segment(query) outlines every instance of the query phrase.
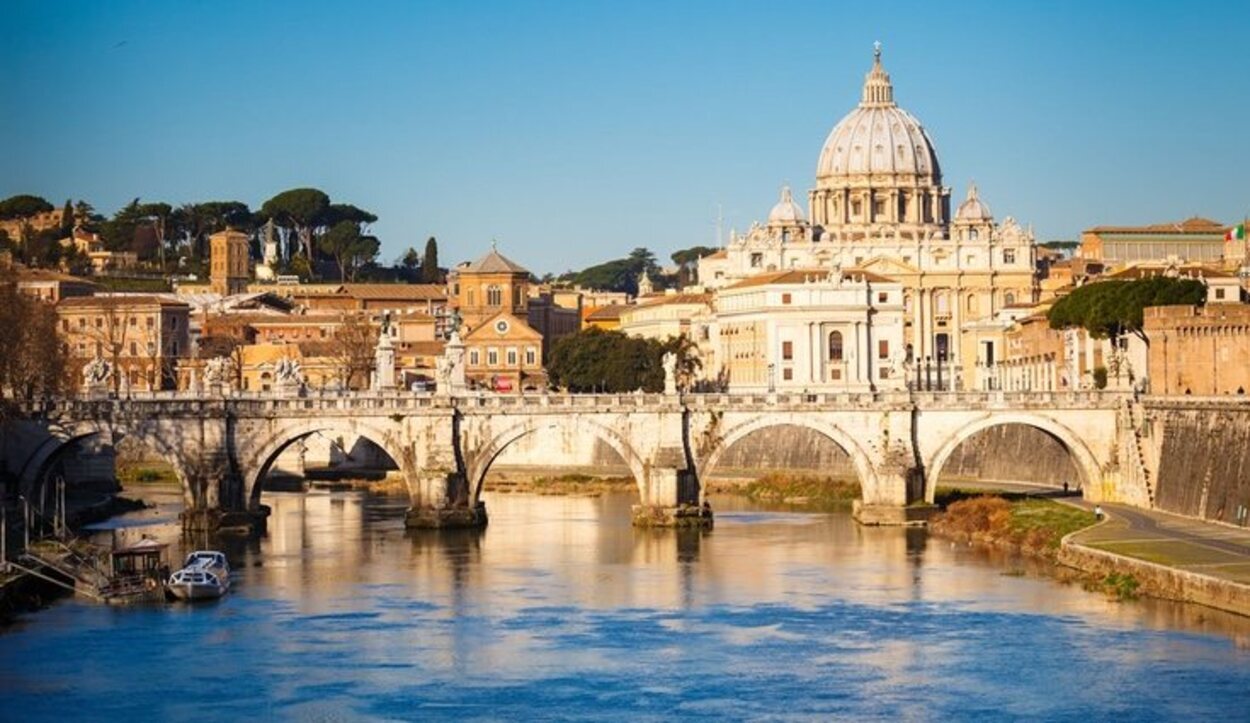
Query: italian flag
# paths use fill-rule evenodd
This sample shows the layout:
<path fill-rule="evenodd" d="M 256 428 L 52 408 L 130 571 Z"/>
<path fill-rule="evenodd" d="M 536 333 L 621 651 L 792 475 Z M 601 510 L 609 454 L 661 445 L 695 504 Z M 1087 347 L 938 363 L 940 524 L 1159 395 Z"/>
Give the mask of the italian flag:
<path fill-rule="evenodd" d="M 1225 234 L 1225 241 L 1238 241 L 1245 240 L 1245 223 L 1233 227 Z"/>

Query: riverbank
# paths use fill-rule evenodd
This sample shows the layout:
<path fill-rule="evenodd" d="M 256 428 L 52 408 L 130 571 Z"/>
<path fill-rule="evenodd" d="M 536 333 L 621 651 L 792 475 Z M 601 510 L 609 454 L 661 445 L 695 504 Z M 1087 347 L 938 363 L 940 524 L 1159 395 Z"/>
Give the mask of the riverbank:
<path fill-rule="evenodd" d="M 784 505 L 794 510 L 832 512 L 850 511 L 853 503 L 863 493 L 857 480 L 802 474 L 771 472 L 755 479 L 713 479 L 707 483 L 706 494 L 735 494 L 759 502 Z"/>
<path fill-rule="evenodd" d="M 489 477 L 484 484 L 485 491 L 504 494 L 523 493 L 551 496 L 597 497 L 609 492 L 630 491 L 636 489 L 636 481 L 631 477 L 600 477 L 582 474 L 569 474 L 550 476 L 541 475 L 537 476 L 500 474 Z"/>

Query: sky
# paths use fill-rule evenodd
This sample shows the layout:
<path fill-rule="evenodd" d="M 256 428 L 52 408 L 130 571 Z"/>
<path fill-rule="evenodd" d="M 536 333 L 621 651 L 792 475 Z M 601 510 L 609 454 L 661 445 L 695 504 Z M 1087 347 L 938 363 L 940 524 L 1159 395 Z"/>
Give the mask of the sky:
<path fill-rule="evenodd" d="M 1250 45 L 1237 40 L 1250 25 L 1250 2 L 841 2 L 651 1 L 476 2 L 173 2 L 5 0 L 0 5 L 0 197 L 32 192 L 58 204 L 83 198 L 108 215 L 137 196 L 147 201 L 240 200 L 255 208 L 283 189 L 310 186 L 375 213 L 385 261 L 436 236 L 443 265 L 479 257 L 495 239 L 501 252 L 539 274 L 579 268 L 646 246 L 664 261 L 673 250 L 717 243 L 718 214 L 723 234 L 765 218 L 785 182 L 805 204 L 822 144 L 832 127 L 855 106 L 877 40 L 899 104 L 920 119 L 934 141 L 955 204 L 973 179 L 996 216 L 1033 225 L 1039 240 L 1072 239 L 1094 224 L 1151 224 L 1199 215 L 1230 223 L 1250 212 Z"/>

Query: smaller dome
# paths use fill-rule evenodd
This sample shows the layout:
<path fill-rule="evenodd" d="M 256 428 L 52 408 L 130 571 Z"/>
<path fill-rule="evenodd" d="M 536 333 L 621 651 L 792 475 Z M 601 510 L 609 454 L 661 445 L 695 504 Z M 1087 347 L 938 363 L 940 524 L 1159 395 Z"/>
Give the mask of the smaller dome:
<path fill-rule="evenodd" d="M 973 182 L 969 187 L 967 197 L 959 206 L 955 215 L 955 220 L 966 221 L 989 221 L 993 218 L 989 207 L 979 199 L 977 187 Z"/>
<path fill-rule="evenodd" d="M 787 185 L 782 187 L 779 201 L 772 209 L 769 214 L 768 221 L 769 225 L 778 226 L 785 226 L 796 225 L 804 223 L 805 219 L 802 209 L 793 199 L 790 187 Z"/>

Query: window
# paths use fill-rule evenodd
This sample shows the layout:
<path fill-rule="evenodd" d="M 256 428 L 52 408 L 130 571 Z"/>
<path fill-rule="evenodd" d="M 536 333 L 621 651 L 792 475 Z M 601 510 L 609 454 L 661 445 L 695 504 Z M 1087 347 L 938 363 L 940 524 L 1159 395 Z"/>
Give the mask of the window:
<path fill-rule="evenodd" d="M 468 289 L 466 296 L 467 299 L 466 304 L 468 306 L 475 306 L 475 289 Z"/>
<path fill-rule="evenodd" d="M 527 347 L 525 351 L 525 361 L 526 365 L 531 366 L 536 365 L 536 350 L 532 347 Z"/>
<path fill-rule="evenodd" d="M 179 354 L 179 345 L 177 341 L 173 341 L 171 345 L 171 355 L 176 356 Z"/>
<path fill-rule="evenodd" d="M 979 237 L 979 233 L 977 229 L 971 229 L 969 232 L 969 240 L 976 241 Z"/>
<path fill-rule="evenodd" d="M 103 324 L 103 319 L 100 317 L 96 317 L 95 320 L 95 327 L 98 329 L 102 328 Z"/>
<path fill-rule="evenodd" d="M 62 331 L 67 332 L 69 331 L 69 320 L 67 319 L 63 319 L 62 322 Z"/>
<path fill-rule="evenodd" d="M 878 303 L 888 303 L 889 298 L 889 294 L 886 292 L 878 292 L 877 299 Z"/>
<path fill-rule="evenodd" d="M 783 360 L 793 360 L 793 341 L 782 341 L 782 356 Z"/>
<path fill-rule="evenodd" d="M 79 317 L 78 320 L 78 325 L 80 329 L 82 329 L 86 327 L 86 318 L 84 317 Z"/>
<path fill-rule="evenodd" d="M 149 329 L 153 329 L 155 326 L 155 317 L 148 316 L 146 320 L 146 327 Z"/>
<path fill-rule="evenodd" d="M 479 364 L 480 359 L 478 350 L 471 350 L 469 356 L 470 364 L 474 366 L 480 365 Z"/>
<path fill-rule="evenodd" d="M 970 314 L 974 314 L 978 312 L 978 300 L 975 294 L 968 294 L 966 301 L 966 311 Z"/>
<path fill-rule="evenodd" d="M 129 326 L 134 327 L 137 325 L 137 321 L 136 317 L 132 316 L 128 318 Z"/>
<path fill-rule="evenodd" d="M 148 355 L 154 355 L 156 352 L 156 346 L 154 342 L 149 341 L 146 346 Z"/>
<path fill-rule="evenodd" d="M 885 211 L 885 204 L 883 200 L 878 199 L 874 201 L 873 208 L 874 217 L 880 217 L 884 215 Z"/>
<path fill-rule="evenodd" d="M 500 287 L 492 285 L 487 288 L 487 306 L 502 306 L 502 295 Z"/>
<path fill-rule="evenodd" d="M 1016 258 L 1015 249 L 1008 248 L 1003 250 L 1002 254 L 1003 256 L 1003 264 L 1015 264 Z"/>
<path fill-rule="evenodd" d="M 1015 303 L 1016 299 L 1014 292 L 1006 292 L 1004 297 L 1005 305 L 1010 306 Z"/>
<path fill-rule="evenodd" d="M 170 330 L 178 330 L 178 317 L 170 317 Z"/>
<path fill-rule="evenodd" d="M 77 344 L 77 352 L 79 356 L 85 356 L 86 352 L 86 344 L 81 342 Z"/>
<path fill-rule="evenodd" d="M 791 304 L 792 298 L 791 293 L 783 293 L 781 298 L 781 302 L 783 305 L 787 305 Z M 1217 298 L 1223 298 L 1221 296 Z"/>
<path fill-rule="evenodd" d="M 938 292 L 935 296 L 935 313 L 939 315 L 950 315 L 949 300 L 947 294 L 944 292 Z"/>
<path fill-rule="evenodd" d="M 750 257 L 750 266 L 753 268 L 760 268 L 763 264 L 763 253 L 752 253 Z"/>
<path fill-rule="evenodd" d="M 506 351 L 506 357 L 508 366 L 515 366 L 517 363 L 518 357 L 516 348 L 508 348 Z"/>
<path fill-rule="evenodd" d="M 518 307 L 522 306 L 522 298 L 521 287 L 517 286 L 513 288 L 513 306 Z"/>
<path fill-rule="evenodd" d="M 830 333 L 828 347 L 830 361 L 837 361 L 839 362 L 843 360 L 843 334 L 839 331 L 834 331 Z"/>
<path fill-rule="evenodd" d="M 491 367 L 498 366 L 498 350 L 492 347 L 487 349 L 487 365 Z"/>
<path fill-rule="evenodd" d="M 783 380 L 790 381 L 793 377 L 793 370 L 790 368 L 784 368 L 783 371 Z"/>
<path fill-rule="evenodd" d="M 939 361 L 947 361 L 949 352 L 949 335 L 945 333 L 940 333 L 935 336 L 936 357 Z"/>
<path fill-rule="evenodd" d="M 137 348 L 137 342 L 132 341 L 130 344 L 130 356 L 137 356 L 138 353 Z"/>
<path fill-rule="evenodd" d="M 852 211 L 852 216 L 856 217 L 860 216 L 861 212 L 861 204 L 860 200 L 856 199 L 852 201 L 851 207 Z"/>
<path fill-rule="evenodd" d="M 881 367 L 878 371 L 878 379 L 888 379 L 890 375 L 890 367 Z"/>
<path fill-rule="evenodd" d="M 1225 289 L 1221 288 L 1217 288 L 1215 291 L 1215 297 L 1217 300 L 1221 300 L 1225 299 Z"/>
<path fill-rule="evenodd" d="M 878 340 L 878 359 L 889 359 L 889 340 Z"/>

